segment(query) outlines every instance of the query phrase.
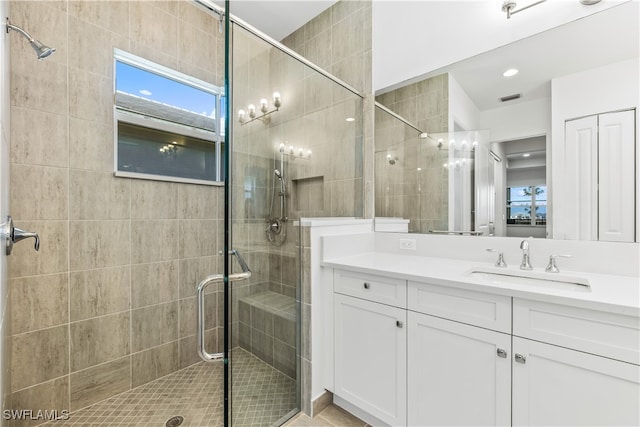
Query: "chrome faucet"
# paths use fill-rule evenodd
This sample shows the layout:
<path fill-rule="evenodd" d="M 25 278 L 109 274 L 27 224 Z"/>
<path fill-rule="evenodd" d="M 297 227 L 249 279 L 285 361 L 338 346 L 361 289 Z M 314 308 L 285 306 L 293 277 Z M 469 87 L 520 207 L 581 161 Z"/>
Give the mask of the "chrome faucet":
<path fill-rule="evenodd" d="M 522 262 L 520 266 L 520 269 L 525 270 L 532 270 L 533 268 L 530 263 L 529 247 L 529 243 L 527 240 L 523 240 L 520 245 L 520 249 L 524 250 L 523 251 L 523 255 Z"/>
<path fill-rule="evenodd" d="M 549 262 L 545 270 L 546 272 L 555 273 L 559 273 L 560 271 L 556 263 L 556 258 L 559 257 L 565 258 L 569 258 L 573 255 L 552 254 L 551 256 L 550 254 Z"/>

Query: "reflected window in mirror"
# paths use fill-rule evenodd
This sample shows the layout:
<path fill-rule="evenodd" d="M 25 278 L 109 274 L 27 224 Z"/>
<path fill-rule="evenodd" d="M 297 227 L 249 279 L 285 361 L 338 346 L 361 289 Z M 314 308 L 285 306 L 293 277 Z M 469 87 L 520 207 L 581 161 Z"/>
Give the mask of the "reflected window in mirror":
<path fill-rule="evenodd" d="M 546 226 L 547 216 L 547 197 L 546 186 L 537 186 L 527 186 L 511 187 L 507 188 L 506 216 L 508 225 Z"/>
<path fill-rule="evenodd" d="M 224 117 L 220 114 L 224 109 L 223 89 L 198 79 L 125 52 L 116 49 L 114 57 L 115 78 L 114 111 L 116 129 L 115 136 L 115 172 L 117 176 L 157 180 L 203 184 L 213 184 L 223 180 L 222 159 L 225 138 L 220 131 L 224 128 Z"/>

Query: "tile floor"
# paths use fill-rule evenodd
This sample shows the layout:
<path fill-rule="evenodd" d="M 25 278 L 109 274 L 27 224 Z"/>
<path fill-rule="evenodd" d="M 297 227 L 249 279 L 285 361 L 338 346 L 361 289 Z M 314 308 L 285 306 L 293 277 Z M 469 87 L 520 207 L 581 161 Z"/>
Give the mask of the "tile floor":
<path fill-rule="evenodd" d="M 338 406 L 332 404 L 326 408 L 313 418 L 311 418 L 303 414 L 299 414 L 283 426 L 290 427 L 370 427 L 368 424 L 357 418 Z"/>
<path fill-rule="evenodd" d="M 205 364 L 201 362 L 71 414 L 69 419 L 49 422 L 46 426 L 97 426 L 101 427 L 122 426 L 136 427 L 141 426 L 164 427 L 169 419 L 175 416 L 182 416 L 184 420 L 181 426 L 219 427 L 223 425 L 223 372 L 222 363 Z M 244 350 L 236 349 L 232 355 L 233 395 L 233 425 L 240 427 L 258 426 L 263 427 L 272 425 L 296 407 L 296 382 Z"/>

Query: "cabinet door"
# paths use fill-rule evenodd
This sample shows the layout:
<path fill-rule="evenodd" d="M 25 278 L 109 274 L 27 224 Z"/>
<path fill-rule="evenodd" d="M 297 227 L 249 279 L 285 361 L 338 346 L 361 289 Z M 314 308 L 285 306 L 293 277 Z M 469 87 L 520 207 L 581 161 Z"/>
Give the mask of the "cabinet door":
<path fill-rule="evenodd" d="M 366 412 L 391 425 L 406 425 L 406 310 L 343 295 L 334 294 L 335 308 L 335 394 Z"/>
<path fill-rule="evenodd" d="M 408 426 L 485 425 L 509 425 L 511 421 L 511 364 L 510 359 L 511 335 L 472 326 L 427 315 L 409 312 L 407 328 L 408 334 Z"/>
<path fill-rule="evenodd" d="M 629 425 L 638 426 L 640 422 L 640 366 L 594 355 L 525 339 L 513 337 L 514 362 L 513 367 L 513 425 L 564 425 L 569 426 L 589 425 L 624 426 Z"/>
<path fill-rule="evenodd" d="M 635 233 L 635 123 L 634 110 L 603 114 L 599 115 L 599 139 L 598 146 L 599 168 L 598 174 L 599 184 L 598 213 L 598 240 L 605 241 L 634 242 Z"/>

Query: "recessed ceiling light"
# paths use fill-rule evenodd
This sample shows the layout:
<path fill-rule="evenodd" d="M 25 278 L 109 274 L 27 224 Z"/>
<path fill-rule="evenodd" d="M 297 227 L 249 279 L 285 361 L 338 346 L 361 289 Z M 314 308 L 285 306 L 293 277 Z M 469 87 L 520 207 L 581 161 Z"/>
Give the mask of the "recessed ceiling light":
<path fill-rule="evenodd" d="M 148 96 L 152 95 L 152 92 L 148 91 L 150 90 L 142 89 L 144 90 L 140 90 L 139 93 L 141 93 L 143 95 Z"/>
<path fill-rule="evenodd" d="M 516 75 L 517 73 L 518 75 L 519 70 L 514 68 L 513 68 L 506 70 L 503 74 L 504 77 L 511 77 Z"/>
<path fill-rule="evenodd" d="M 348 122 L 352 122 L 355 121 L 355 118 L 350 117 L 346 118 L 347 123 Z"/>
<path fill-rule="evenodd" d="M 526 153 L 522 154 L 522 157 L 529 157 L 530 155 L 530 153 Z"/>

